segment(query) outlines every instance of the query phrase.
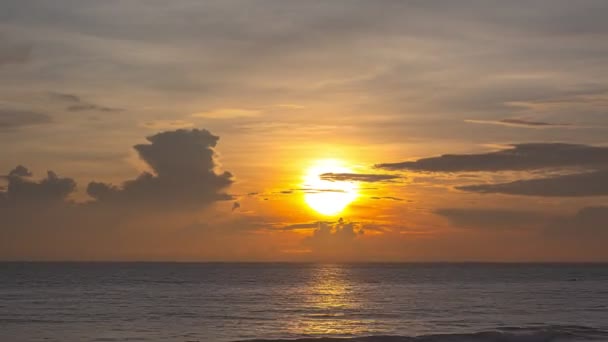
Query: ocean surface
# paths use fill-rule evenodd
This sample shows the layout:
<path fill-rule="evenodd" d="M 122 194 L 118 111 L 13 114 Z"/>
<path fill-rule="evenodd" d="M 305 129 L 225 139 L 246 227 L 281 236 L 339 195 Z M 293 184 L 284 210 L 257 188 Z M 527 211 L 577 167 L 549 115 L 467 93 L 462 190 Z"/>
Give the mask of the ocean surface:
<path fill-rule="evenodd" d="M 608 264 L 255 264 L 161 263 L 0 263 L 0 342 L 38 341 L 198 341 L 221 342 L 226 341 L 324 338 L 327 342 L 337 337 L 369 342 L 400 341 L 608 341 Z"/>

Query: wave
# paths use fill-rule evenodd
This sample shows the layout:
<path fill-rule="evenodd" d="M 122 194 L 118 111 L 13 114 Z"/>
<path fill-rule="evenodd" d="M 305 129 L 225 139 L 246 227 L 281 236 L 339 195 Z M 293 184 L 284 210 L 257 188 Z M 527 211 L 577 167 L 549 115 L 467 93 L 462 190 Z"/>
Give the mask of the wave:
<path fill-rule="evenodd" d="M 385 335 L 343 338 L 339 337 L 304 338 L 296 339 L 259 339 L 244 341 L 240 342 L 351 342 L 563 342 L 604 341 L 608 342 L 608 331 L 582 326 L 545 326 L 543 327 L 512 327 L 502 328 L 491 331 L 487 331 L 471 333 L 447 334 L 434 334 L 414 336 L 391 336 Z"/>

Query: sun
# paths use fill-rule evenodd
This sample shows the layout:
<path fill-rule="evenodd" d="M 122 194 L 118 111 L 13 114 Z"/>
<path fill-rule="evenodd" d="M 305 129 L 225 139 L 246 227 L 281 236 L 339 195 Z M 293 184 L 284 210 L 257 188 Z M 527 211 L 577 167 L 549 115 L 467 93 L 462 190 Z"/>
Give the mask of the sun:
<path fill-rule="evenodd" d="M 307 205 L 314 210 L 322 215 L 333 216 L 338 214 L 343 211 L 346 207 L 358 197 L 358 186 L 355 182 L 343 181 L 333 181 L 321 179 L 321 175 L 327 173 L 352 173 L 352 170 L 344 166 L 341 161 L 332 159 L 318 160 L 306 172 L 304 176 L 304 186 L 305 192 L 304 199 Z"/>

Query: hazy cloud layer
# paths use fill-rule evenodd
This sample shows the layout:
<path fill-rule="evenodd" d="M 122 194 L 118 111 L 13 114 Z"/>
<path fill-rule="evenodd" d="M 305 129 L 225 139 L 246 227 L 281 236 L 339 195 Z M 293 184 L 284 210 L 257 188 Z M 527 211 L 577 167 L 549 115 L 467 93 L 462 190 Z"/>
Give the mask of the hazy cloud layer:
<path fill-rule="evenodd" d="M 0 67 L 7 66 L 11 64 L 23 64 L 29 59 L 31 51 L 31 46 L 22 44 L 17 44 L 9 42 L 0 35 Z"/>
<path fill-rule="evenodd" d="M 497 229 L 518 229 L 524 227 L 528 227 L 546 221 L 546 216 L 536 212 L 528 211 L 500 209 L 464 208 L 443 208 L 435 211 L 435 214 L 445 217 L 453 225 L 459 227 L 484 229 L 488 230 Z"/>
<path fill-rule="evenodd" d="M 580 167 L 593 167 L 608 166 L 608 147 L 600 147 L 575 144 L 553 143 L 528 143 L 526 144 L 515 144 L 510 148 L 494 152 L 475 154 L 447 155 L 397 163 L 385 163 L 376 165 L 376 167 L 391 170 L 404 170 L 438 172 L 496 171 L 533 170 L 547 168 Z"/>
<path fill-rule="evenodd" d="M 586 207 L 578 211 L 576 215 L 557 219 L 546 226 L 545 231 L 546 234 L 552 236 L 571 239 L 577 241 L 578 243 L 583 242 L 587 243 L 595 241 L 594 243 L 605 246 L 608 241 L 608 206 L 598 206 L 596 207 Z"/>
<path fill-rule="evenodd" d="M 6 109 L 0 108 L 0 133 L 4 130 L 8 130 L 33 125 L 46 124 L 52 121 L 51 117 L 47 114 L 35 112 Z"/>

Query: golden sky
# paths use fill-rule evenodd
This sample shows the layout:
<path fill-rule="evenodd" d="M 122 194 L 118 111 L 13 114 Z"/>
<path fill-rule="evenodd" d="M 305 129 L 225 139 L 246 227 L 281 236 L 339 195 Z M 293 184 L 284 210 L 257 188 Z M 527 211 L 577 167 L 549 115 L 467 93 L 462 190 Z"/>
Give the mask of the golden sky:
<path fill-rule="evenodd" d="M 181 260 L 204 261 L 608 261 L 608 58 L 608 3 L 600 0 L 477 1 L 170 1 L 8 1 L 0 3 L 0 174 L 0 260 Z"/>

